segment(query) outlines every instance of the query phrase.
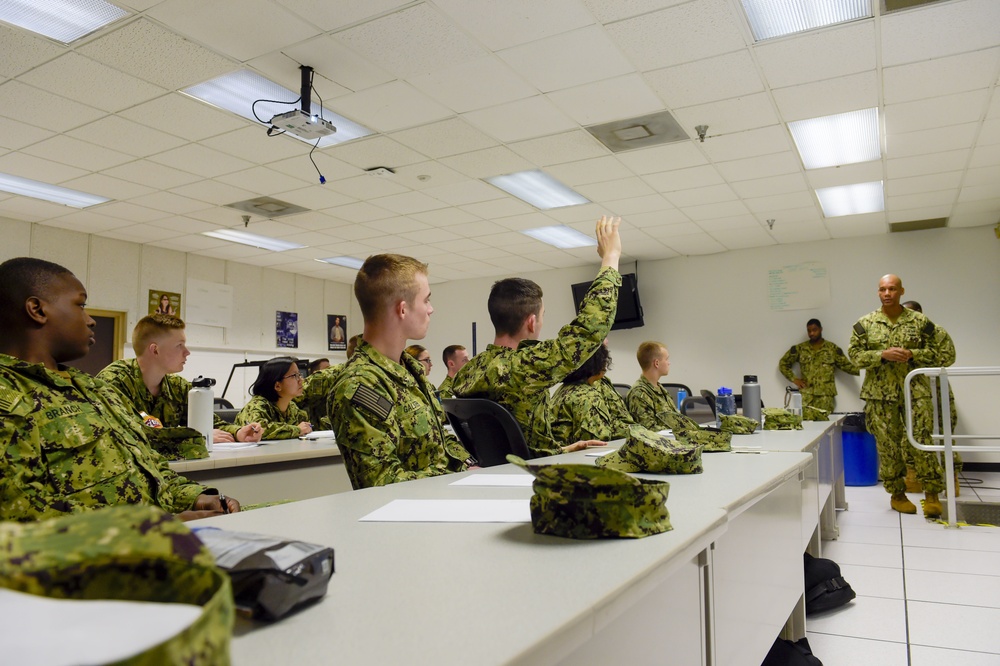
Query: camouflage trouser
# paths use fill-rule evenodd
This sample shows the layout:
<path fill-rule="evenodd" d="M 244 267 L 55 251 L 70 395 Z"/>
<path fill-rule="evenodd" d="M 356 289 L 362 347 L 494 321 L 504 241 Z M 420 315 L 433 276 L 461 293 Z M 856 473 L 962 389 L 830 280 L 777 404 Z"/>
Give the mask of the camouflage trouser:
<path fill-rule="evenodd" d="M 912 459 L 914 468 L 925 492 L 934 493 L 941 492 L 944 488 L 942 468 L 935 453 L 917 450 L 906 440 L 903 402 L 873 400 L 867 400 L 865 405 L 866 427 L 875 436 L 879 459 L 879 470 L 887 493 L 896 494 L 905 492 L 905 482 L 907 459 Z M 924 398 L 913 401 L 914 440 L 925 444 L 930 443 L 932 416 L 930 399 Z"/>
<path fill-rule="evenodd" d="M 831 413 L 834 411 L 835 396 L 823 395 L 815 395 L 806 393 L 802 393 L 803 408 L 810 406 Z"/>
<path fill-rule="evenodd" d="M 952 433 L 954 433 L 957 425 L 957 414 L 956 405 L 953 393 L 949 385 L 950 420 Z M 963 467 L 963 463 L 960 454 L 954 451 L 953 456 L 954 469 L 956 474 L 960 473 Z M 906 464 L 909 469 L 915 469 L 914 461 L 910 452 L 914 449 L 908 446 L 904 452 Z M 937 432 L 943 433 L 943 424 L 940 411 L 940 403 L 938 400 L 939 411 L 938 415 Z M 936 454 L 939 460 L 943 460 L 943 454 Z"/>

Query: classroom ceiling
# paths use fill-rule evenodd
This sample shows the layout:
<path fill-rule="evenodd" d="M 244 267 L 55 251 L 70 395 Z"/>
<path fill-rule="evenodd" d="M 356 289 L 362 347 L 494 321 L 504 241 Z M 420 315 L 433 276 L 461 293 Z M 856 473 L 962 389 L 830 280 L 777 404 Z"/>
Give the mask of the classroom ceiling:
<path fill-rule="evenodd" d="M 739 0 L 187 0 L 114 2 L 132 14 L 68 47 L 0 23 L 0 171 L 110 197 L 112 201 L 81 210 L 0 192 L 0 216 L 344 282 L 353 282 L 354 271 L 313 260 L 331 256 L 399 252 L 430 262 L 433 281 L 495 276 L 593 263 L 594 249 L 557 250 L 518 231 L 561 223 L 592 234 L 594 220 L 604 212 L 622 215 L 627 259 L 641 261 L 816 240 L 889 233 L 889 223 L 948 217 L 948 227 L 991 225 L 1000 220 L 1000 1 L 950 0 L 886 14 L 876 5 L 874 18 L 755 44 Z M 265 127 L 192 99 L 177 91 L 245 67 L 297 92 L 300 63 L 316 68 L 314 101 L 377 132 L 372 136 L 316 150 L 314 157 L 328 182 L 322 186 L 308 157 L 309 145 L 288 137 L 266 137 Z M 883 128 L 879 161 L 805 171 L 793 144 L 787 122 L 878 106 Z M 584 128 L 668 110 L 691 139 L 615 154 Z M 274 221 L 253 215 L 248 231 L 305 244 L 306 248 L 274 253 L 200 235 L 223 227 L 244 228 L 240 212 L 224 205 L 264 195 L 309 209 Z M 591 200 L 590 204 L 541 211 L 484 182 L 486 177 L 540 168 Z M 824 219 L 814 190 L 819 187 L 884 180 L 885 212 Z M 365 170 L 383 165 L 396 174 L 378 177 Z M 697 141 L 697 125 L 708 125 L 706 141 Z"/>

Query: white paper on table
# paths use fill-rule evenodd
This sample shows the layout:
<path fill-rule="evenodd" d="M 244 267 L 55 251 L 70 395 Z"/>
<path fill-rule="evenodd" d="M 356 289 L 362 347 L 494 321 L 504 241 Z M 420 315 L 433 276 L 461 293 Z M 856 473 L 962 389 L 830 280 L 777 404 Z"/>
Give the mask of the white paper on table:
<path fill-rule="evenodd" d="M 525 523 L 531 521 L 529 499 L 502 500 L 488 499 L 461 500 L 456 499 L 397 499 L 359 519 L 363 522 L 412 522 Z"/>
<path fill-rule="evenodd" d="M 190 604 L 103 600 L 54 599 L 4 589 L 0 589 L 0 637 L 4 663 L 49 666 L 118 662 L 141 653 L 177 635 L 196 621 L 202 613 L 202 607 Z"/>
<path fill-rule="evenodd" d="M 331 439 L 335 439 L 335 434 L 333 430 L 323 430 L 319 431 L 313 431 L 305 435 L 300 436 L 299 439 L 306 440 Z"/>
<path fill-rule="evenodd" d="M 237 441 L 233 442 L 213 442 L 213 451 L 229 451 L 253 448 L 258 446 L 258 442 L 242 442 Z"/>
<path fill-rule="evenodd" d="M 597 448 L 593 449 L 589 449 L 584 455 L 588 457 L 601 457 L 609 454 L 619 449 L 616 448 L 606 449 L 602 448 Z"/>
<path fill-rule="evenodd" d="M 535 477 L 530 474 L 500 474 L 480 473 L 478 474 L 472 474 L 456 480 L 449 484 L 453 486 L 491 486 L 514 487 L 531 487 Z"/>

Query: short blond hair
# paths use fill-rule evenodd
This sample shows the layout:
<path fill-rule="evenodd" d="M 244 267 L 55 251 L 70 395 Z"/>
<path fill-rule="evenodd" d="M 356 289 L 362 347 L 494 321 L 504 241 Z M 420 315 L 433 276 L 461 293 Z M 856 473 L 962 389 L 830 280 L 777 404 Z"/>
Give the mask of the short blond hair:
<path fill-rule="evenodd" d="M 162 314 L 152 314 L 144 317 L 138 321 L 132 332 L 132 345 L 137 356 L 142 356 L 148 348 L 149 344 L 161 336 L 167 334 L 173 330 L 184 330 L 186 326 L 183 320 L 175 316 Z"/>
<path fill-rule="evenodd" d="M 644 371 L 650 368 L 654 360 L 661 354 L 661 350 L 665 351 L 667 348 L 663 343 L 652 341 L 647 341 L 640 344 L 636 354 L 637 360 L 642 370 Z"/>
<path fill-rule="evenodd" d="M 428 265 L 414 258 L 396 254 L 380 254 L 368 257 L 359 271 L 354 283 L 354 292 L 365 322 L 378 322 L 383 315 L 386 308 L 401 301 L 412 302 L 417 293 L 416 275 L 420 274 L 427 275 Z"/>

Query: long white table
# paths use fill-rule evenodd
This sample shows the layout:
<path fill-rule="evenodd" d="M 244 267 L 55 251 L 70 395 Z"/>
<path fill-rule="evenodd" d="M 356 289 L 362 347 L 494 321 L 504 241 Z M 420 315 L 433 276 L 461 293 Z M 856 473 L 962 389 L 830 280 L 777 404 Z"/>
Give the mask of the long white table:
<path fill-rule="evenodd" d="M 377 664 L 564 664 L 655 663 L 740 665 L 760 663 L 777 634 L 801 613 L 802 583 L 803 482 L 813 454 L 787 451 L 762 454 L 704 454 L 704 474 L 666 477 L 672 484 L 668 503 L 674 531 L 637 540 L 578 541 L 534 534 L 529 524 L 439 523 L 360 523 L 358 519 L 396 498 L 529 499 L 531 488 L 450 486 L 459 476 L 484 473 L 525 474 L 510 465 L 319 498 L 199 522 L 222 527 L 285 536 L 334 546 L 337 566 L 327 597 L 317 605 L 273 625 L 242 627 L 232 647 L 235 664 L 270 664 L 275 662 Z M 580 452 L 549 460 L 593 463 Z M 804 430 L 774 434 L 797 440 Z"/>

